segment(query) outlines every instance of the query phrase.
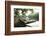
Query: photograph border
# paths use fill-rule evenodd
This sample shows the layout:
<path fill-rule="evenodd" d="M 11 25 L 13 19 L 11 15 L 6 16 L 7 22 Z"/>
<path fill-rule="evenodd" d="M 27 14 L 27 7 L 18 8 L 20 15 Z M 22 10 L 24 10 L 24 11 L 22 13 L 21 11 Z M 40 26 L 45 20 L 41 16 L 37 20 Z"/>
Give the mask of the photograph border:
<path fill-rule="evenodd" d="M 26 2 L 14 1 L 5 1 L 5 35 L 12 35 L 25 34 L 31 34 L 40 33 L 44 33 L 45 31 L 45 4 L 43 3 L 31 2 Z M 28 31 L 15 31 L 17 32 L 13 31 L 15 32 L 11 32 L 11 27 L 10 29 L 11 25 L 11 22 L 10 24 L 11 20 L 11 12 L 10 5 L 20 5 L 33 6 L 42 6 L 42 30 L 38 30 Z"/>

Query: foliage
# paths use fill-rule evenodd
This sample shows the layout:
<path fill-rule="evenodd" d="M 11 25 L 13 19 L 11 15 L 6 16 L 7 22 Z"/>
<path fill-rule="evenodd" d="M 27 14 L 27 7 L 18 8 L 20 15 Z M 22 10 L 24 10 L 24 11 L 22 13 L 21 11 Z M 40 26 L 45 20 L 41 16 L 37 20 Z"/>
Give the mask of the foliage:
<path fill-rule="evenodd" d="M 15 16 L 19 17 L 23 17 L 24 18 L 29 17 L 29 19 L 39 20 L 39 13 L 31 14 L 27 16 L 25 14 L 21 15 L 19 13 L 15 15 Z"/>

